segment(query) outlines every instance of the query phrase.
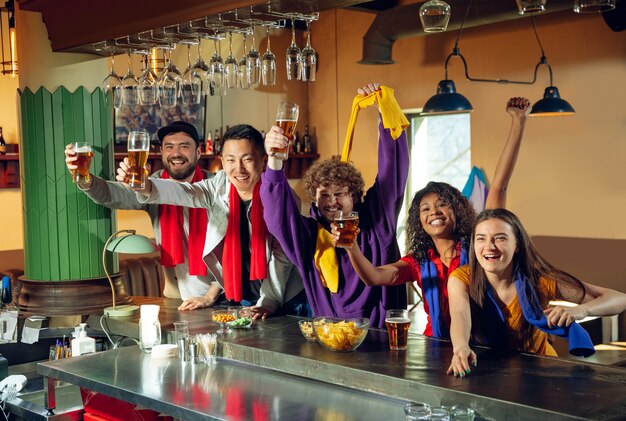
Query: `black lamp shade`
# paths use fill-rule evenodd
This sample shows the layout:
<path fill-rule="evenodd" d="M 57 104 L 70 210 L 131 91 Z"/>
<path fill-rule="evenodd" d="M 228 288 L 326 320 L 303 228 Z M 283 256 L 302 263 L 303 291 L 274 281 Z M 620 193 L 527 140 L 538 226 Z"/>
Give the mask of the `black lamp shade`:
<path fill-rule="evenodd" d="M 455 83 L 451 80 L 443 80 L 439 82 L 437 89 L 437 94 L 431 97 L 424 106 L 421 115 L 430 115 L 449 114 L 464 113 L 473 111 L 473 108 L 470 102 L 462 95 L 456 92 Z"/>
<path fill-rule="evenodd" d="M 537 116 L 541 117 L 548 116 L 565 116 L 575 114 L 575 111 L 571 105 L 566 101 L 560 98 L 558 90 L 555 86 L 548 86 L 545 90 L 543 99 L 539 100 L 534 104 L 530 113 L 530 116 Z"/>

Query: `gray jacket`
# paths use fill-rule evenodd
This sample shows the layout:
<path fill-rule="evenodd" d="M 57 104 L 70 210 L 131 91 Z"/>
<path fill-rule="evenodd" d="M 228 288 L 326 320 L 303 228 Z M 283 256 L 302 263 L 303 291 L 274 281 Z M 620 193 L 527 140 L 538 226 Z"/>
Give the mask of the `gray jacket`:
<path fill-rule="evenodd" d="M 83 190 L 94 202 L 106 207 L 114 209 L 133 210 L 142 210 L 148 213 L 151 220 L 156 243 L 161 245 L 161 234 L 159 205 L 142 203 L 138 201 L 135 192 L 123 183 L 108 181 L 92 175 L 93 179 L 91 187 Z M 186 251 L 185 252 L 185 263 L 172 267 L 163 267 L 165 275 L 165 285 L 163 295 L 169 298 L 182 298 L 183 300 L 198 296 L 204 296 L 212 283 L 220 284 L 210 272 L 207 276 L 199 276 L 189 275 Z M 188 224 L 188 212 L 184 211 L 184 217 L 185 231 L 183 239 L 186 245 L 188 238 L 187 228 Z M 151 180 L 160 179 L 163 170 L 159 170 L 150 176 Z M 211 173 L 203 170 L 205 177 L 214 177 Z"/>
<path fill-rule="evenodd" d="M 152 186 L 152 191 L 149 199 L 137 194 L 138 200 L 145 203 L 173 204 L 193 208 L 206 208 L 209 213 L 209 218 L 204 249 L 204 260 L 209 270 L 223 286 L 221 258 L 228 222 L 230 182 L 223 169 L 212 178 L 191 184 L 151 178 Z M 261 306 L 273 312 L 280 306 L 292 299 L 304 289 L 300 275 L 285 254 L 276 238 L 268 233 L 266 241 L 266 251 L 268 270 L 268 277 L 263 280 L 257 305 Z M 250 216 L 248 211 L 248 221 L 250 221 Z"/>

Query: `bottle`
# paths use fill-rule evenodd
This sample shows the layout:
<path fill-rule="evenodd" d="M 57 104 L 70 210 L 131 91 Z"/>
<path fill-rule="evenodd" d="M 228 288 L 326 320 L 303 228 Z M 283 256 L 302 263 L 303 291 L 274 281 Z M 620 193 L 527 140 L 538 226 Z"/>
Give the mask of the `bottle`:
<path fill-rule="evenodd" d="M 218 129 L 215 129 L 215 135 L 213 141 L 213 146 L 214 154 L 220 154 L 221 152 L 221 141 L 219 131 Z"/>
<path fill-rule="evenodd" d="M 303 143 L 303 153 L 308 154 L 312 153 L 312 142 L 311 137 L 309 133 L 309 126 L 305 125 L 302 143 Z"/>
<path fill-rule="evenodd" d="M 298 132 L 295 133 L 294 142 L 294 153 L 297 154 L 302 154 L 303 152 L 302 142 L 298 134 Z"/>
<path fill-rule="evenodd" d="M 206 154 L 213 154 L 213 142 L 211 133 L 209 130 L 208 135 L 208 136 L 206 140 L 205 151 Z"/>
<path fill-rule="evenodd" d="M 2 127 L 0 127 L 0 154 L 2 155 L 6 154 L 7 145 L 2 133 Z"/>
<path fill-rule="evenodd" d="M 2 304 L 7 304 L 11 303 L 13 299 L 12 292 L 11 280 L 9 276 L 5 275 L 2 279 L 1 284 L 0 300 Z"/>
<path fill-rule="evenodd" d="M 79 326 L 75 327 L 75 330 L 72 334 L 73 338 L 71 342 L 72 356 L 73 357 L 79 356 L 88 353 L 95 353 L 95 339 L 87 336 L 86 327 L 86 323 L 80 323 Z"/>

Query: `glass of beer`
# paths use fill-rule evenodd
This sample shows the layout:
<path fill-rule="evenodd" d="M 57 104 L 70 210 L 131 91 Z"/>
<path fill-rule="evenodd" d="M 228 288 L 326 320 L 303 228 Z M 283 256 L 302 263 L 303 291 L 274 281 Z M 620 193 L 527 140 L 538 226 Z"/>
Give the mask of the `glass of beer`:
<path fill-rule="evenodd" d="M 145 185 L 145 170 L 144 168 L 147 162 L 149 152 L 150 138 L 149 134 L 145 131 L 130 131 L 128 138 L 128 156 L 130 169 L 129 170 L 129 186 L 133 189 L 144 189 Z"/>
<path fill-rule="evenodd" d="M 339 231 L 339 238 L 336 244 L 336 247 L 345 248 L 351 248 L 353 245 L 357 235 L 359 222 L 359 217 L 357 212 L 348 212 L 338 211 L 334 219 L 334 223 L 336 224 Z"/>
<path fill-rule="evenodd" d="M 289 138 L 289 142 L 287 146 L 283 148 L 271 148 L 270 155 L 281 160 L 288 160 L 289 143 L 294 140 L 294 134 L 298 118 L 299 108 L 297 104 L 286 101 L 282 101 L 277 111 L 276 124 L 278 126 L 284 131 L 284 135 Z"/>
<path fill-rule="evenodd" d="M 408 331 L 411 323 L 408 310 L 404 309 L 391 309 L 386 311 L 385 323 L 387 328 L 390 347 L 391 350 L 406 350 L 407 348 Z"/>
<path fill-rule="evenodd" d="M 75 163 L 78 167 L 77 169 L 72 171 L 72 179 L 73 183 L 84 181 L 88 183 L 91 181 L 90 172 L 90 165 L 93 154 L 92 148 L 90 144 L 86 142 L 73 142 L 73 148 L 76 153 L 77 159 Z"/>

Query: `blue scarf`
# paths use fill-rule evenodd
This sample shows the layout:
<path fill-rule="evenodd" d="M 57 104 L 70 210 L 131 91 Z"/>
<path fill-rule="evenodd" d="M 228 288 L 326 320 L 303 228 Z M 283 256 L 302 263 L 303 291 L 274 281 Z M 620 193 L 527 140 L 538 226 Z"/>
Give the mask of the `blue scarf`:
<path fill-rule="evenodd" d="M 445 317 L 442 313 L 440 297 L 441 295 L 438 286 L 438 278 L 437 269 L 434 263 L 429 258 L 420 264 L 420 270 L 422 282 L 422 291 L 424 300 L 428 303 L 429 309 L 429 316 L 431 321 L 433 336 L 440 338 L 449 338 L 449 326 Z M 461 247 L 460 266 L 468 264 L 468 254 L 466 248 Z"/>
<path fill-rule="evenodd" d="M 528 282 L 527 278 L 522 276 L 518 270 L 515 277 L 515 285 L 518 298 L 524 317 L 528 322 L 537 328 L 549 334 L 553 334 L 567 339 L 569 343 L 569 351 L 571 355 L 587 357 L 595 353 L 593 344 L 587 331 L 577 323 L 573 323 L 568 327 L 559 327 L 561 326 L 548 327 L 547 319 L 539 305 L 539 300 L 536 294 L 529 295 L 524 287 Z M 504 318 L 495 299 L 491 285 L 487 283 L 487 295 L 490 299 L 485 301 L 484 311 L 487 322 L 486 326 L 486 341 L 488 346 L 501 348 L 505 346 L 506 328 Z"/>

